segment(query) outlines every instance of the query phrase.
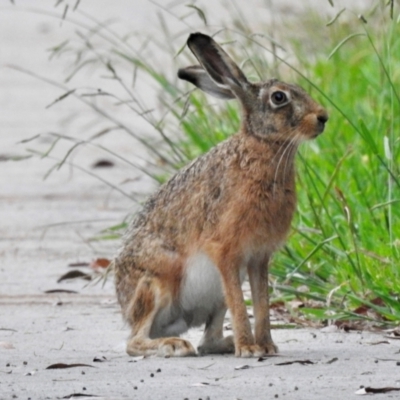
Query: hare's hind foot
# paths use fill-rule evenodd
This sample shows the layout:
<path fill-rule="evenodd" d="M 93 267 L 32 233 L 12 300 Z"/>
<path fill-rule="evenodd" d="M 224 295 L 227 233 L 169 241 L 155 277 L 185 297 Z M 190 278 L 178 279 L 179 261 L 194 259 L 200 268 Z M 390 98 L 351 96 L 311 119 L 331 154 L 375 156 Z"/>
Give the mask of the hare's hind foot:
<path fill-rule="evenodd" d="M 259 357 L 269 355 L 273 355 L 278 353 L 278 349 L 276 345 L 272 342 L 265 345 L 261 346 L 257 344 L 243 345 L 236 346 L 235 352 L 235 356 L 245 358 L 255 357 Z"/>
<path fill-rule="evenodd" d="M 128 341 L 126 350 L 128 354 L 132 356 L 146 355 L 155 355 L 165 357 L 170 357 L 195 356 L 196 352 L 192 345 L 187 341 L 176 337 L 187 330 L 188 328 L 177 307 L 172 306 L 171 293 L 165 289 L 165 285 L 155 277 L 144 276 L 140 279 L 135 290 L 134 295 L 130 302 L 126 307 L 124 313 L 127 320 L 132 328 L 131 338 Z"/>
<path fill-rule="evenodd" d="M 196 352 L 191 343 L 183 339 L 173 337 L 153 339 L 145 338 L 146 339 L 134 337 L 128 342 L 126 351 L 130 356 L 147 355 L 154 355 L 162 357 L 175 357 L 196 356 Z"/>
<path fill-rule="evenodd" d="M 214 354 L 232 354 L 235 352 L 235 348 L 233 336 L 229 336 L 216 339 L 212 339 L 202 342 L 197 348 L 199 355 Z"/>

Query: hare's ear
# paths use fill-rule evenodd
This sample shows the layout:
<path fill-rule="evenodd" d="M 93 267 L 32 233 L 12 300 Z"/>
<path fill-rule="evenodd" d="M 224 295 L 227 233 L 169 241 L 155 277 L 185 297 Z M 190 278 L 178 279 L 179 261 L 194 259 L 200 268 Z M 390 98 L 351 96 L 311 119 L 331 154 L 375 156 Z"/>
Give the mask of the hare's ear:
<path fill-rule="evenodd" d="M 215 97 L 223 99 L 232 99 L 236 97 L 228 87 L 216 84 L 210 77 L 203 67 L 198 65 L 196 66 L 190 66 L 186 68 L 179 69 L 178 74 L 178 78 L 188 81 L 205 92 L 214 96 Z"/>
<path fill-rule="evenodd" d="M 242 71 L 224 50 L 209 36 L 199 33 L 195 33 L 190 35 L 187 42 L 188 46 L 199 61 L 201 65 L 210 77 L 218 86 L 231 91 L 236 97 L 241 98 L 245 96 L 247 89 L 250 84 Z"/>

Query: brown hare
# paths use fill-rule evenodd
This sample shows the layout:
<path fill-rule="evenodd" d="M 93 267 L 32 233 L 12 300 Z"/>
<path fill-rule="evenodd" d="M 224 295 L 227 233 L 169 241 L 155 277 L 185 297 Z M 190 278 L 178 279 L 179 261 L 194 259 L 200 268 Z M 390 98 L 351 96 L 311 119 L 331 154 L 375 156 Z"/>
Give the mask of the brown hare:
<path fill-rule="evenodd" d="M 323 130 L 328 117 L 327 112 L 299 87 L 272 79 L 265 82 L 251 83 L 224 50 L 209 36 L 200 33 L 190 34 L 187 44 L 201 64 L 178 70 L 179 78 L 189 81 L 204 91 L 217 97 L 227 99 L 238 99 L 242 107 L 242 124 L 239 132 L 195 160 L 176 174 L 147 201 L 127 232 L 124 245 L 115 260 L 115 277 L 117 293 L 124 317 L 131 327 L 131 335 L 127 344 L 127 353 L 131 355 L 194 356 L 196 352 L 191 343 L 178 337 L 190 328 L 205 324 L 205 330 L 197 350 L 200 354 L 221 353 L 234 353 L 239 357 L 261 356 L 278 352 L 270 333 L 268 281 L 268 263 L 272 254 L 283 244 L 289 230 L 296 203 L 294 157 L 300 141 L 317 137 Z M 249 279 L 254 307 L 255 327 L 253 336 L 241 287 L 246 275 Z M 223 337 L 223 322 L 227 309 L 231 312 L 234 336 Z"/>

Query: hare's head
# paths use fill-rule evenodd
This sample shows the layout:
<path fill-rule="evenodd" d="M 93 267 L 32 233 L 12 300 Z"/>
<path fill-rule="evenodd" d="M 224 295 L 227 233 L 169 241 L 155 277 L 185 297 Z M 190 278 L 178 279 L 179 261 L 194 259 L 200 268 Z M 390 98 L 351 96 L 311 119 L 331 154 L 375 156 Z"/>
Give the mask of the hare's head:
<path fill-rule="evenodd" d="M 242 71 L 223 49 L 209 36 L 200 33 L 190 34 L 187 44 L 201 65 L 180 69 L 178 73 L 179 78 L 189 81 L 202 90 L 218 98 L 229 99 L 237 98 L 243 106 L 243 119 L 242 128 L 244 133 L 256 136 L 263 140 L 280 142 L 289 141 L 296 142 L 316 137 L 323 132 L 325 124 L 328 119 L 328 115 L 324 108 L 315 102 L 303 89 L 298 86 L 285 83 L 272 79 L 265 82 L 253 83 L 249 82 Z"/>

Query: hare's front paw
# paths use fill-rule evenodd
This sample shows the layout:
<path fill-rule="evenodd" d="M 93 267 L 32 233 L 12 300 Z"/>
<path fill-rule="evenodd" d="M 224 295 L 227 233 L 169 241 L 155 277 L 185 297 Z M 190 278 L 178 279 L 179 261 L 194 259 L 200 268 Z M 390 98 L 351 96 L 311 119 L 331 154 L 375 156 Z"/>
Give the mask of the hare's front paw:
<path fill-rule="evenodd" d="M 278 351 L 277 347 L 271 342 L 263 346 L 258 345 L 256 344 L 236 346 L 235 356 L 238 357 L 246 358 L 253 357 L 260 357 L 262 356 L 276 354 Z"/>

